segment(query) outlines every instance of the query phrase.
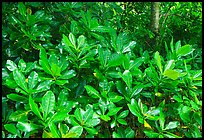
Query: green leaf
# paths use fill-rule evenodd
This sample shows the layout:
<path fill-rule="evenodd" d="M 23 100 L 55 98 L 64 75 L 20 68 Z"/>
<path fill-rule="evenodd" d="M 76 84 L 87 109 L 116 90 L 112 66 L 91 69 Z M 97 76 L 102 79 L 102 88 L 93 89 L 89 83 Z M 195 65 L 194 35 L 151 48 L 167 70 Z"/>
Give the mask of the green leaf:
<path fill-rule="evenodd" d="M 43 119 L 40 113 L 39 109 L 37 105 L 34 101 L 31 95 L 29 95 L 29 104 L 31 109 L 34 113 L 36 115 L 41 119 L 43 120 Z"/>
<path fill-rule="evenodd" d="M 41 48 L 43 49 L 40 49 L 40 55 L 39 53 L 40 57 L 40 58 L 39 62 L 45 72 L 52 75 L 52 72 L 49 64 L 47 59 L 47 55 L 45 49 Z"/>
<path fill-rule="evenodd" d="M 159 135 L 159 133 L 154 132 L 151 130 L 144 130 L 145 135 L 146 135 L 150 138 L 157 138 Z"/>
<path fill-rule="evenodd" d="M 54 137 L 51 132 L 48 132 L 44 130 L 42 136 L 42 138 L 54 138 Z"/>
<path fill-rule="evenodd" d="M 37 85 L 39 81 L 37 80 L 39 80 L 38 75 L 35 71 L 32 71 L 30 75 L 28 77 L 28 88 L 30 89 L 34 89 L 36 85 Z"/>
<path fill-rule="evenodd" d="M 93 135 L 97 134 L 98 134 L 98 133 L 97 129 L 93 128 L 84 127 L 89 134 L 95 134 Z"/>
<path fill-rule="evenodd" d="M 25 91 L 28 93 L 28 90 L 26 80 L 23 74 L 17 69 L 16 68 L 13 72 L 13 75 L 14 79 L 18 85 L 20 87 Z"/>
<path fill-rule="evenodd" d="M 113 30 L 112 28 L 104 26 L 98 26 L 94 28 L 93 27 L 91 31 L 95 32 L 95 31 L 103 33 L 110 32 Z"/>
<path fill-rule="evenodd" d="M 93 117 L 93 113 L 94 113 L 93 109 L 90 108 L 87 110 L 86 111 L 83 115 L 83 118 L 84 122 L 85 122 L 92 118 Z"/>
<path fill-rule="evenodd" d="M 129 127 L 125 130 L 126 138 L 134 138 L 135 136 L 135 132 Z"/>
<path fill-rule="evenodd" d="M 69 63 L 64 56 L 60 56 L 59 66 L 60 66 L 61 71 L 63 71 L 68 67 Z"/>
<path fill-rule="evenodd" d="M 139 57 L 141 58 L 137 58 L 137 59 L 133 61 L 131 59 L 130 63 L 129 70 L 134 69 L 137 67 L 138 68 L 144 61 L 144 57 Z"/>
<path fill-rule="evenodd" d="M 193 52 L 195 50 L 190 47 L 192 46 L 188 44 L 186 45 L 185 45 L 178 49 L 178 52 L 177 50 L 176 54 L 178 58 L 182 56 L 185 56 Z"/>
<path fill-rule="evenodd" d="M 123 48 L 122 53 L 130 52 L 134 47 L 135 47 L 136 43 L 135 41 L 131 41 L 128 45 Z"/>
<path fill-rule="evenodd" d="M 50 56 L 48 61 L 50 66 L 52 66 L 53 63 L 57 65 L 58 65 L 59 61 L 58 63 L 58 59 L 56 55 L 57 54 L 52 53 Z"/>
<path fill-rule="evenodd" d="M 106 74 L 108 77 L 115 78 L 121 78 L 117 71 L 108 71 Z"/>
<path fill-rule="evenodd" d="M 85 85 L 87 86 L 84 86 L 89 96 L 93 97 L 94 98 L 100 98 L 100 95 L 98 91 L 91 86 L 89 85 Z"/>
<path fill-rule="evenodd" d="M 46 119 L 49 113 L 53 111 L 55 104 L 55 96 L 53 92 L 51 91 L 47 91 L 46 93 L 42 98 L 42 103 L 43 117 L 44 121 Z"/>
<path fill-rule="evenodd" d="M 77 40 L 78 48 L 82 48 L 85 44 L 85 40 L 86 40 L 85 36 L 81 35 L 80 35 Z"/>
<path fill-rule="evenodd" d="M 140 110 L 138 105 L 133 98 L 132 100 L 131 98 L 131 104 L 127 104 L 129 109 L 132 114 L 140 118 L 144 118 L 143 117 Z"/>
<path fill-rule="evenodd" d="M 123 125 L 127 125 L 127 122 L 123 119 L 120 118 L 116 120 L 118 121 L 118 122 Z"/>
<path fill-rule="evenodd" d="M 160 126 L 162 129 L 163 131 L 164 127 L 165 121 L 165 116 L 162 110 L 160 110 L 160 114 L 159 119 Z"/>
<path fill-rule="evenodd" d="M 168 134 L 162 134 L 168 138 L 183 138 L 181 137 L 167 131 L 165 132 Z"/>
<path fill-rule="evenodd" d="M 17 87 L 18 86 L 16 82 L 15 81 L 15 80 L 9 78 L 7 79 L 6 80 L 6 86 L 10 87 L 8 88 L 13 88 L 13 89 Z"/>
<path fill-rule="evenodd" d="M 202 117 L 200 113 L 198 112 L 194 112 L 193 116 L 197 123 L 201 126 L 202 126 Z"/>
<path fill-rule="evenodd" d="M 109 61 L 108 62 L 107 66 L 110 67 L 120 66 L 123 62 L 123 56 L 119 54 L 112 54 Z"/>
<path fill-rule="evenodd" d="M 117 133 L 114 131 L 112 135 L 113 138 L 121 138 L 121 136 Z"/>
<path fill-rule="evenodd" d="M 195 79 L 201 76 L 202 74 L 202 70 L 197 70 L 195 74 L 193 75 L 193 79 Z"/>
<path fill-rule="evenodd" d="M 19 95 L 15 93 L 16 94 L 8 94 L 7 97 L 8 98 L 14 101 L 21 102 L 25 102 L 29 100 L 26 98 L 27 97 L 21 96 Z"/>
<path fill-rule="evenodd" d="M 176 70 L 166 69 L 168 70 L 164 71 L 163 75 L 168 77 L 169 78 L 174 79 L 172 80 L 176 80 L 179 76 L 179 72 L 175 71 Z"/>
<path fill-rule="evenodd" d="M 173 121 L 171 122 L 170 122 L 167 124 L 165 129 L 163 130 L 173 129 L 177 127 L 179 127 L 177 126 L 181 124 L 177 121 Z"/>
<path fill-rule="evenodd" d="M 26 64 L 24 60 L 22 59 L 20 59 L 18 63 L 18 67 L 23 71 L 25 70 L 26 66 Z"/>
<path fill-rule="evenodd" d="M 108 95 L 109 102 L 110 101 L 115 103 L 118 102 L 123 99 L 125 98 L 121 96 L 120 96 L 117 94 L 113 92 L 109 92 Z"/>
<path fill-rule="evenodd" d="M 30 132 L 39 128 L 40 128 L 39 125 L 38 125 L 31 123 L 22 122 L 18 122 L 16 126 L 17 126 L 18 129 L 24 132 Z"/>
<path fill-rule="evenodd" d="M 157 51 L 154 56 L 155 60 L 156 63 L 160 71 L 161 74 L 162 72 L 162 68 L 161 59 L 158 51 Z"/>
<path fill-rule="evenodd" d="M 26 111 L 18 110 L 14 112 L 9 116 L 9 120 L 16 122 L 21 121 L 26 121 L 27 119 L 27 115 L 29 111 Z"/>
<path fill-rule="evenodd" d="M 180 105 L 178 111 L 179 111 L 179 115 L 181 119 L 185 122 L 190 122 L 191 121 L 190 117 L 189 113 L 190 115 L 191 109 L 191 108 L 187 106 Z"/>
<path fill-rule="evenodd" d="M 14 134 L 14 135 L 17 134 L 17 130 L 14 124 L 5 124 L 4 127 L 8 132 Z"/>
<path fill-rule="evenodd" d="M 72 44 L 72 47 L 73 45 L 75 49 L 76 47 L 76 40 L 75 36 L 71 33 L 69 35 L 69 39 Z"/>
<path fill-rule="evenodd" d="M 173 68 L 175 64 L 175 60 L 169 60 L 165 67 L 165 68 L 164 72 L 165 71 L 169 69 L 172 69 Z"/>
<path fill-rule="evenodd" d="M 49 128 L 54 138 L 60 138 L 59 133 L 58 135 L 58 130 L 56 126 L 52 121 L 49 125 Z"/>
<path fill-rule="evenodd" d="M 73 70 L 67 70 L 60 75 L 63 75 L 57 78 L 59 79 L 69 79 L 75 76 L 76 76 L 76 72 Z"/>
<path fill-rule="evenodd" d="M 63 38 L 62 41 L 63 47 L 66 51 L 70 53 L 73 58 L 76 59 L 77 57 L 69 46 L 74 47 L 70 41 L 69 41 L 68 37 L 63 34 Z"/>
<path fill-rule="evenodd" d="M 48 80 L 41 82 L 36 89 L 34 93 L 38 93 L 44 91 L 49 90 L 52 83 L 53 83 L 52 80 Z"/>
<path fill-rule="evenodd" d="M 60 71 L 61 73 L 61 68 L 57 65 L 54 63 L 52 63 L 51 67 L 52 75 L 55 76 L 61 76 Z"/>
<path fill-rule="evenodd" d="M 76 119 L 82 124 L 83 119 L 83 115 L 81 111 L 81 109 L 77 108 L 74 113 Z"/>
<path fill-rule="evenodd" d="M 177 95 L 174 95 L 172 98 L 176 100 L 178 102 L 183 102 L 183 99 Z"/>
<path fill-rule="evenodd" d="M 125 82 L 129 89 L 132 89 L 132 76 L 130 71 L 129 70 L 125 70 L 122 75 L 120 72 L 118 73 L 122 78 L 124 82 Z"/>
<path fill-rule="evenodd" d="M 22 16 L 26 16 L 26 8 L 24 4 L 22 3 L 24 2 L 19 2 L 18 5 L 18 9 L 20 13 Z"/>
<path fill-rule="evenodd" d="M 81 136 L 81 135 L 83 131 L 83 127 L 81 126 L 76 126 L 72 127 L 69 131 L 69 133 L 74 133 L 76 135 L 73 137 L 78 138 Z"/>
<path fill-rule="evenodd" d="M 128 116 L 129 112 L 129 110 L 125 110 L 123 111 L 119 114 L 117 118 L 124 118 Z"/>
<path fill-rule="evenodd" d="M 85 124 L 86 124 L 87 127 L 93 127 L 99 124 L 100 123 L 100 119 L 96 118 L 92 118 L 91 116 L 91 118 L 87 120 Z"/>
<path fill-rule="evenodd" d="M 105 115 L 101 115 L 100 118 L 105 121 L 107 122 L 108 121 L 111 119 L 109 116 Z"/>
<path fill-rule="evenodd" d="M 113 107 L 115 108 L 111 108 L 107 114 L 108 116 L 112 116 L 118 114 L 116 113 L 122 109 L 122 107 Z"/>

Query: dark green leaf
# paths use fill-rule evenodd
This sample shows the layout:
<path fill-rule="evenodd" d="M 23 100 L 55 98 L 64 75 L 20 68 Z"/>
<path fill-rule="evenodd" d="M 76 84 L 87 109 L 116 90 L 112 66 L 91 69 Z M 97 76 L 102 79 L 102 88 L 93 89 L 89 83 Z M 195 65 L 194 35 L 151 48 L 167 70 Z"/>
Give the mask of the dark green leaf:
<path fill-rule="evenodd" d="M 28 99 L 26 97 L 22 96 L 19 95 L 15 93 L 16 94 L 8 94 L 7 97 L 8 98 L 14 101 L 21 102 L 27 102 Z"/>
<path fill-rule="evenodd" d="M 19 2 L 18 5 L 18 9 L 20 13 L 22 16 L 26 16 L 26 8 L 24 4 L 22 3 L 24 2 Z"/>
<path fill-rule="evenodd" d="M 122 78 L 124 82 L 125 82 L 129 89 L 132 89 L 132 76 L 129 70 L 125 70 L 122 75 L 120 72 L 118 73 Z"/>
<path fill-rule="evenodd" d="M 129 127 L 125 130 L 126 138 L 134 138 L 135 136 L 135 132 Z"/>

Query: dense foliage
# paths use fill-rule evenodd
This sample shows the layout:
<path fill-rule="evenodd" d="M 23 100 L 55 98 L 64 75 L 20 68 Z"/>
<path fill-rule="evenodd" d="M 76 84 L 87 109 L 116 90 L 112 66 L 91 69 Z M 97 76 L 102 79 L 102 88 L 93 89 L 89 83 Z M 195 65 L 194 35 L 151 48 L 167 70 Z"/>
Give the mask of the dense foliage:
<path fill-rule="evenodd" d="M 160 20 L 159 41 L 155 47 L 153 39 L 155 35 L 150 29 L 151 19 L 151 2 L 145 2 L 76 2 L 26 2 L 10 3 L 2 2 L 2 9 L 2 133 L 2 138 L 35 138 L 39 137 L 46 138 L 112 138 L 179 138 L 183 137 L 192 138 L 202 138 L 202 53 L 201 49 L 202 27 L 202 2 L 160 2 Z"/>

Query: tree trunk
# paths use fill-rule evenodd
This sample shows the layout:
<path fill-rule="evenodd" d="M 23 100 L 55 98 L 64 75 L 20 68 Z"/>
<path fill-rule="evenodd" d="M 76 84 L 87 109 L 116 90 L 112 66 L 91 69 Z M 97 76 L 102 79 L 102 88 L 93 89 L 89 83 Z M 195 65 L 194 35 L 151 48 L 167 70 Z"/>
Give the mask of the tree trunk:
<path fill-rule="evenodd" d="M 158 2 L 152 2 L 151 7 L 151 30 L 155 35 L 153 39 L 151 44 L 152 44 L 155 49 L 155 50 L 159 51 L 160 49 L 158 45 L 159 45 L 159 7 L 160 3 Z"/>

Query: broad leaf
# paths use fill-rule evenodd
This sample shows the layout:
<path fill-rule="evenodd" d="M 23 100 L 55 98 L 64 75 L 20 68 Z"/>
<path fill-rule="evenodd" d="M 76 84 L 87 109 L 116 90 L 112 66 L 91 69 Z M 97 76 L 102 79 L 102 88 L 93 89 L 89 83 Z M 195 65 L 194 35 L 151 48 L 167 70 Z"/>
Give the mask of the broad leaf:
<path fill-rule="evenodd" d="M 60 138 L 59 133 L 58 135 L 58 130 L 56 126 L 52 121 L 49 125 L 49 128 L 54 138 Z"/>
<path fill-rule="evenodd" d="M 74 133 L 74 138 L 79 138 L 81 135 L 83 131 L 83 127 L 81 126 L 76 126 L 72 127 L 69 131 L 69 135 L 71 133 Z M 66 136 L 67 138 L 67 135 Z M 73 137 L 72 136 L 72 138 L 73 138 Z"/>
<path fill-rule="evenodd" d="M 13 134 L 17 134 L 17 130 L 14 124 L 5 124 L 4 127 L 8 132 Z"/>
<path fill-rule="evenodd" d="M 118 118 L 124 118 L 128 116 L 129 112 L 129 110 L 125 110 L 121 112 L 118 116 Z"/>
<path fill-rule="evenodd" d="M 166 126 L 165 130 L 172 129 L 177 127 L 179 127 L 177 126 L 181 124 L 177 121 L 171 121 L 173 122 L 169 122 Z"/>
<path fill-rule="evenodd" d="M 46 93 L 42 98 L 42 102 L 43 116 L 44 121 L 45 120 L 50 112 L 53 111 L 55 104 L 55 96 L 53 92 L 51 91 L 47 91 Z"/>
<path fill-rule="evenodd" d="M 28 77 L 28 88 L 30 89 L 34 89 L 35 87 L 39 81 L 37 80 L 39 80 L 38 75 L 35 71 L 32 71 L 30 75 Z"/>
<path fill-rule="evenodd" d="M 124 82 L 125 82 L 129 89 L 132 89 L 132 76 L 130 71 L 129 70 L 125 70 L 122 75 L 120 72 L 118 73 L 122 78 Z"/>
<path fill-rule="evenodd" d="M 26 80 L 23 74 L 17 69 L 16 68 L 13 72 L 13 75 L 14 79 L 18 85 L 20 87 L 25 91 L 28 93 L 28 90 Z"/>
<path fill-rule="evenodd" d="M 100 98 L 100 95 L 98 91 L 91 86 L 89 85 L 85 85 L 87 86 L 84 86 L 89 96 L 95 98 Z"/>
<path fill-rule="evenodd" d="M 31 110 L 27 111 L 18 110 L 14 112 L 9 116 L 9 120 L 16 122 L 21 121 L 25 121 L 29 118 L 27 118 L 28 112 L 31 112 L 29 111 Z"/>
<path fill-rule="evenodd" d="M 76 72 L 73 70 L 68 70 L 66 71 L 61 74 L 63 76 L 58 77 L 58 79 L 69 79 L 75 76 L 76 76 Z"/>
<path fill-rule="evenodd" d="M 47 55 L 45 49 L 41 48 L 43 49 L 40 49 L 40 58 L 39 62 L 45 72 L 52 75 L 52 72 L 49 64 L 47 59 Z"/>
<path fill-rule="evenodd" d="M 163 75 L 168 77 L 169 78 L 173 79 L 174 80 L 178 79 L 179 75 L 179 72 L 175 71 L 176 70 L 166 69 L 168 70 L 164 71 Z"/>
<path fill-rule="evenodd" d="M 83 116 L 81 112 L 81 109 L 77 108 L 74 113 L 76 119 L 82 124 L 83 118 Z"/>
<path fill-rule="evenodd" d="M 38 106 L 34 101 L 31 95 L 29 95 L 29 104 L 31 109 L 34 113 L 36 115 L 41 119 L 43 120 L 43 119 L 39 110 Z"/>
<path fill-rule="evenodd" d="M 27 102 L 28 100 L 26 97 L 19 95 L 15 93 L 16 94 L 8 94 L 7 97 L 8 98 L 14 101 L 21 102 Z"/>
<path fill-rule="evenodd" d="M 17 126 L 18 129 L 24 132 L 30 132 L 39 128 L 40 128 L 40 126 L 32 123 L 22 122 L 18 122 L 16 126 Z"/>
<path fill-rule="evenodd" d="M 185 56 L 193 52 L 195 50 L 190 47 L 192 46 L 188 44 L 186 45 L 185 45 L 178 49 L 178 52 L 177 50 L 176 54 L 178 58 L 182 56 Z"/>

